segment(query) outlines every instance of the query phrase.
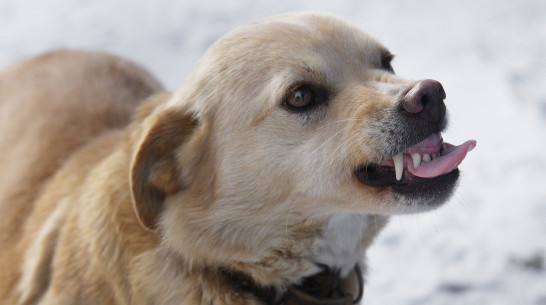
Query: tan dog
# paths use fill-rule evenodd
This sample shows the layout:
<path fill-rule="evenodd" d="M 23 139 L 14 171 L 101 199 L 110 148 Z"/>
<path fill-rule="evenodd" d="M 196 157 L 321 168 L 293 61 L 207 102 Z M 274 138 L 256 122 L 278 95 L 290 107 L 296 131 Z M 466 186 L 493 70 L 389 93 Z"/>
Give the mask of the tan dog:
<path fill-rule="evenodd" d="M 266 19 L 235 30 L 211 46 L 181 89 L 174 94 L 162 93 L 160 85 L 140 67 L 105 54 L 73 51 L 56 51 L 10 67 L 0 73 L 0 166 L 3 172 L 0 178 L 0 304 L 304 304 L 349 304 L 361 294 L 359 271 L 367 247 L 388 219 L 386 215 L 430 210 L 447 201 L 459 176 L 456 167 L 475 144 L 474 140 L 457 147 L 444 143 L 439 134 L 446 125 L 443 88 L 437 81 L 410 82 L 394 75 L 390 63 L 392 56 L 381 44 L 350 25 L 330 16 L 300 13 Z"/>

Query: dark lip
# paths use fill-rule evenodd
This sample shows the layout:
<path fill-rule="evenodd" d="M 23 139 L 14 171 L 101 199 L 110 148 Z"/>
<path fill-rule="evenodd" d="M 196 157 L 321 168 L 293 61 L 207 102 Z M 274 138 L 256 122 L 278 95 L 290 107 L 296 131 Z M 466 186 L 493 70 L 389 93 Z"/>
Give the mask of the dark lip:
<path fill-rule="evenodd" d="M 355 174 L 360 183 L 367 186 L 379 188 L 391 188 L 394 193 L 409 199 L 416 199 L 425 200 L 427 205 L 439 205 L 447 200 L 452 194 L 456 186 L 460 174 L 458 169 L 455 169 L 449 173 L 444 175 L 432 178 L 424 178 L 408 175 L 404 175 L 400 181 L 396 180 L 394 168 L 387 167 L 376 165 L 361 165 L 355 169 Z"/>

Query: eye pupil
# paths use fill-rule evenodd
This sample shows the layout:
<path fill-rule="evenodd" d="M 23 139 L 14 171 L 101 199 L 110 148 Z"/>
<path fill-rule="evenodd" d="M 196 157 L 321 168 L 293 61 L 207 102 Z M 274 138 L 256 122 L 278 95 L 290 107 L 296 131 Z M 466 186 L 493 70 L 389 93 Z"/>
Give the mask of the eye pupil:
<path fill-rule="evenodd" d="M 312 92 L 309 88 L 301 87 L 300 88 L 296 88 L 289 97 L 287 101 L 290 106 L 299 108 L 307 106 L 313 103 L 313 101 L 314 97 Z"/>
<path fill-rule="evenodd" d="M 295 92 L 295 103 L 298 104 L 306 104 L 306 100 L 308 99 L 308 94 L 305 90 L 301 90 L 301 89 Z"/>

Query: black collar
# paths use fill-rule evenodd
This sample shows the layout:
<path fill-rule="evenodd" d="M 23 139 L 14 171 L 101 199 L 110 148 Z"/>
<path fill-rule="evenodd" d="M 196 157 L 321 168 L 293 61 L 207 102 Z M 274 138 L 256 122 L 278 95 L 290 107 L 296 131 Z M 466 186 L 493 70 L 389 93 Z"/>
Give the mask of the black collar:
<path fill-rule="evenodd" d="M 288 288 L 287 292 L 282 295 L 272 286 L 263 286 L 259 285 L 249 276 L 241 272 L 236 272 L 221 268 L 220 272 L 228 283 L 236 290 L 242 292 L 252 294 L 264 304 L 271 305 L 350 305 L 357 304 L 362 300 L 364 290 L 362 273 L 357 263 L 354 268 L 354 273 L 357 278 L 359 291 L 355 297 L 352 293 L 345 292 L 341 290 L 339 273 L 323 265 L 323 271 L 312 276 L 304 279 L 300 285 L 294 285 Z"/>

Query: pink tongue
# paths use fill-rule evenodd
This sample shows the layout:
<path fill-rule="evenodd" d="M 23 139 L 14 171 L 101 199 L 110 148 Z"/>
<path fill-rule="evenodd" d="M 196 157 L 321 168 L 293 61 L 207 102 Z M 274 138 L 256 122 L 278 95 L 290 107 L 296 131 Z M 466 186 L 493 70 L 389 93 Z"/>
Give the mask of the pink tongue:
<path fill-rule="evenodd" d="M 411 161 L 409 165 L 408 169 L 412 175 L 424 178 L 430 178 L 440 176 L 448 173 L 455 169 L 464 159 L 467 153 L 476 146 L 476 140 L 470 140 L 458 146 L 454 146 L 446 143 L 447 147 L 442 153 L 442 155 L 427 163 L 423 163 L 415 170 Z"/>

